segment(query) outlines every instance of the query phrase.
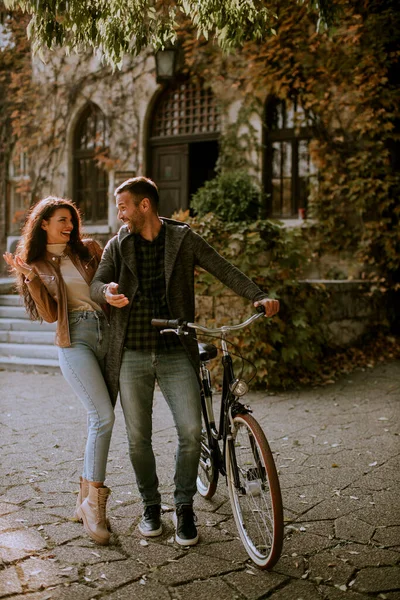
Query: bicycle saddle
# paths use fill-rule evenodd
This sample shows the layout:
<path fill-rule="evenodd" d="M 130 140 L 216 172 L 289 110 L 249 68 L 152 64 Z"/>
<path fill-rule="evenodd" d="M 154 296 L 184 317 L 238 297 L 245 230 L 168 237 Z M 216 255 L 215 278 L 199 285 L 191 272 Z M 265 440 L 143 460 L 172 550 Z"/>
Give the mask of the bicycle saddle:
<path fill-rule="evenodd" d="M 212 344 L 198 342 L 199 352 L 201 362 L 202 361 L 208 361 L 217 356 L 218 350 L 216 346 Z"/>

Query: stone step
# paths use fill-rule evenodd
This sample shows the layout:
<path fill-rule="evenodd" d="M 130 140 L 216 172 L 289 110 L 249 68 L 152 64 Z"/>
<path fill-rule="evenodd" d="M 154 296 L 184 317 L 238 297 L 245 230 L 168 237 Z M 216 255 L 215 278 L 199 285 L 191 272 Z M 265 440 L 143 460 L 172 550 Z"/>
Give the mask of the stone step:
<path fill-rule="evenodd" d="M 33 372 L 43 372 L 47 373 L 60 372 L 58 361 L 58 351 L 54 344 L 56 324 L 30 320 L 22 301 L 18 295 L 1 293 L 0 298 L 0 370 L 24 371 Z"/>
<path fill-rule="evenodd" d="M 4 306 L 0 305 L 0 318 L 11 318 L 16 319 L 14 318 L 29 320 L 29 317 L 24 307 L 22 306 Z"/>
<path fill-rule="evenodd" d="M 25 319 L 4 318 L 0 318 L 0 331 L 37 331 L 54 332 L 56 329 L 56 323 L 51 323 L 27 320 Z"/>
<path fill-rule="evenodd" d="M 20 331 L 0 330 L 0 342 L 7 343 L 15 344 L 46 345 L 50 345 L 54 344 L 55 335 L 53 331 L 26 331 L 24 330 Z"/>
<path fill-rule="evenodd" d="M 0 293 L 3 294 L 15 294 L 15 282 L 14 278 L 10 277 L 4 277 L 0 278 Z"/>
<path fill-rule="evenodd" d="M 38 358 L 36 359 L 20 357 L 9 357 L 0 355 L 0 370 L 23 372 L 57 373 L 60 373 L 60 369 L 58 360 L 52 359 L 42 359 Z"/>
<path fill-rule="evenodd" d="M 38 344 L 17 344 L 0 342 L 0 356 L 24 358 L 30 359 L 33 362 L 38 359 L 47 359 L 58 360 L 58 353 L 57 349 L 54 345 Z"/>
<path fill-rule="evenodd" d="M 23 302 L 20 296 L 15 294 L 7 294 L 9 295 L 0 294 L 0 306 L 23 306 Z"/>

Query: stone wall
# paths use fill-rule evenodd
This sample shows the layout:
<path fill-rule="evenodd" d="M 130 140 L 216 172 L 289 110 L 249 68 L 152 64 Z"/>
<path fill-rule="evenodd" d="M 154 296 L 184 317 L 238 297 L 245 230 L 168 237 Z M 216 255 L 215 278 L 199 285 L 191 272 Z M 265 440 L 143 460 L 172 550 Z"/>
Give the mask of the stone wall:
<path fill-rule="evenodd" d="M 325 313 L 323 326 L 325 331 L 327 343 L 333 348 L 346 347 L 361 341 L 364 335 L 380 326 L 388 325 L 387 304 L 380 298 L 371 294 L 371 283 L 360 280 L 334 280 L 310 279 L 301 282 L 305 285 L 323 285 L 329 293 L 329 300 L 324 308 Z M 208 319 L 216 319 L 217 325 L 239 322 L 252 314 L 252 305 L 248 301 L 238 297 L 228 290 L 226 294 L 218 296 L 209 296 L 197 295 L 196 300 L 196 319 L 201 323 L 206 324 Z"/>
<path fill-rule="evenodd" d="M 324 284 L 329 293 L 330 298 L 325 309 L 325 316 L 326 338 L 331 347 L 345 347 L 360 341 L 364 335 L 380 326 L 388 325 L 387 306 L 381 295 L 374 295 L 371 291 L 371 283 L 360 280 L 308 280 L 307 284 L 314 283 Z"/>

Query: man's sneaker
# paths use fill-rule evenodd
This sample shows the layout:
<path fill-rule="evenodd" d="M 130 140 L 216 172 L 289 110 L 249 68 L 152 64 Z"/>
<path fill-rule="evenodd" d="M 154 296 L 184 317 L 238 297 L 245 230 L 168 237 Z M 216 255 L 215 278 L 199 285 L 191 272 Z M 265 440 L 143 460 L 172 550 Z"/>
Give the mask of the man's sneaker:
<path fill-rule="evenodd" d="M 161 535 L 162 531 L 161 516 L 161 506 L 157 504 L 158 505 L 152 505 L 145 507 L 142 519 L 139 524 L 138 528 L 141 534 L 146 537 L 153 537 Z"/>
<path fill-rule="evenodd" d="M 185 546 L 195 545 L 198 541 L 199 538 L 195 522 L 197 520 L 194 514 L 192 505 L 177 505 L 176 511 L 173 515 L 173 519 L 176 529 L 175 541 L 179 544 Z"/>

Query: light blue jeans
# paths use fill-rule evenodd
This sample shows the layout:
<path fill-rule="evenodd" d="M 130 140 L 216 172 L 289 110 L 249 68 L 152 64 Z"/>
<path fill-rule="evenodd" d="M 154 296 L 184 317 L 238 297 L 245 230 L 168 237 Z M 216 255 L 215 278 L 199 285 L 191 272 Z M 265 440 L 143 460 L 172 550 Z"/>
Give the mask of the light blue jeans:
<path fill-rule="evenodd" d="M 72 347 L 58 348 L 59 361 L 62 374 L 80 399 L 87 412 L 88 435 L 85 452 L 82 476 L 89 481 L 104 482 L 106 470 L 106 466 L 114 420 L 114 411 L 103 376 L 104 358 L 108 348 L 109 334 L 110 327 L 104 314 L 92 311 L 75 311 L 69 313 L 69 327 Z"/>
<path fill-rule="evenodd" d="M 191 504 L 196 490 L 196 482 L 200 451 L 201 427 L 201 407 L 199 383 L 193 367 L 184 349 L 178 348 L 169 351 L 151 352 L 124 349 L 120 375 L 120 397 L 125 419 L 128 438 L 130 458 L 135 474 L 139 491 L 145 506 L 160 504 L 161 499 L 158 487 L 155 458 L 152 446 L 152 423 L 153 397 L 156 379 L 172 413 L 178 437 L 178 446 L 176 456 L 174 484 L 175 488 L 174 496 L 175 504 Z"/>

